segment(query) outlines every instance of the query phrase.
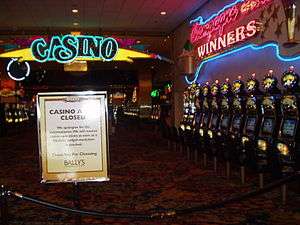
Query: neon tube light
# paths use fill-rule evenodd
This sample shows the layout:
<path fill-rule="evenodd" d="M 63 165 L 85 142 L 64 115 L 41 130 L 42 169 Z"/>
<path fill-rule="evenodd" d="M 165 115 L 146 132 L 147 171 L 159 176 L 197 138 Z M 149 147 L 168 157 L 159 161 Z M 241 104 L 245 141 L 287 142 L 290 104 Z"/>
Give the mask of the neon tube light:
<path fill-rule="evenodd" d="M 40 38 L 33 41 L 31 45 L 31 52 L 33 57 L 35 61 L 43 63 L 49 61 L 55 61 L 61 63 L 68 63 L 74 61 L 78 57 L 96 58 L 101 59 L 104 61 L 112 61 L 117 54 L 118 50 L 118 44 L 116 40 L 110 37 L 95 36 L 85 35 L 74 36 L 70 35 L 66 35 L 62 36 L 53 36 L 48 43 L 44 38 Z"/>
<path fill-rule="evenodd" d="M 200 25 L 204 25 L 225 11 L 230 8 L 241 2 L 243 2 L 246 0 L 238 0 L 234 2 L 227 5 L 219 11 L 219 12 L 212 15 L 206 20 L 204 20 L 202 16 L 200 16 L 195 19 L 190 21 L 190 25 L 191 24 L 198 22 Z"/>
<path fill-rule="evenodd" d="M 16 81 L 22 81 L 26 79 L 26 77 L 28 77 L 30 73 L 30 67 L 28 62 L 25 62 L 26 68 L 27 69 L 25 75 L 21 77 L 17 78 L 19 77 L 14 76 L 10 70 L 11 65 L 19 60 L 14 58 L 13 59 L 12 58 L 8 64 L 6 69 L 7 69 L 8 76 L 12 79 Z"/>
<path fill-rule="evenodd" d="M 300 55 L 296 56 L 288 57 L 290 56 L 284 56 L 280 55 L 280 52 L 279 45 L 275 43 L 266 43 L 266 44 L 259 46 L 258 46 L 254 44 L 249 44 L 241 47 L 224 53 L 210 58 L 206 59 L 200 63 L 196 70 L 194 78 L 192 81 L 189 80 L 187 76 L 185 76 L 185 81 L 189 84 L 196 82 L 200 74 L 202 68 L 206 63 L 211 62 L 218 59 L 223 58 L 227 56 L 231 55 L 235 53 L 240 52 L 247 49 L 251 49 L 255 51 L 258 51 L 267 48 L 274 48 L 276 52 L 276 57 L 281 61 L 286 62 L 290 62 L 300 60 Z"/>

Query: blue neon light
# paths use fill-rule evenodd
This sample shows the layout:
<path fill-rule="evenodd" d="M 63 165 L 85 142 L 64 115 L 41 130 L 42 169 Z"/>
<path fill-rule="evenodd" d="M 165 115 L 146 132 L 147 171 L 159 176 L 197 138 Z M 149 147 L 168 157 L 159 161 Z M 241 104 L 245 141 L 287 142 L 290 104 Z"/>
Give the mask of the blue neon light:
<path fill-rule="evenodd" d="M 246 0 L 236 0 L 236 1 L 227 5 L 219 11 L 219 12 L 212 15 L 206 20 L 204 20 L 202 16 L 200 16 L 195 19 L 190 21 L 190 24 L 198 22 L 201 25 L 203 25 L 207 23 L 211 20 L 219 15 L 229 8 L 230 8 L 241 2 L 243 2 Z"/>
<path fill-rule="evenodd" d="M 189 84 L 191 84 L 197 81 L 198 78 L 201 70 L 204 65 L 209 62 L 231 55 L 235 53 L 240 52 L 247 49 L 251 49 L 255 51 L 258 51 L 267 48 L 271 47 L 275 49 L 276 51 L 276 57 L 281 61 L 286 62 L 290 62 L 300 60 L 300 55 L 296 56 L 288 57 L 290 56 L 281 56 L 280 53 L 279 45 L 275 43 L 266 43 L 266 44 L 259 46 L 253 44 L 249 44 L 241 47 L 224 53 L 211 58 L 206 59 L 200 63 L 196 70 L 194 78 L 192 81 L 189 80 L 187 76 L 185 76 L 185 81 Z"/>

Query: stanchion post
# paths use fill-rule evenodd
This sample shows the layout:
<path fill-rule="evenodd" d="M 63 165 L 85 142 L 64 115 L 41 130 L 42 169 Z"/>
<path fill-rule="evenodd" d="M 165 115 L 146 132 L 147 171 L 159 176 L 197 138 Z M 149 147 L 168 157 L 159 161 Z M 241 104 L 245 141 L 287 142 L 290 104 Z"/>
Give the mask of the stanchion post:
<path fill-rule="evenodd" d="M 243 166 L 241 166 L 241 183 L 244 184 L 245 184 L 245 167 Z"/>
<path fill-rule="evenodd" d="M 198 151 L 195 147 L 194 154 L 194 161 L 196 165 L 198 162 Z"/>
<path fill-rule="evenodd" d="M 282 196 L 282 204 L 285 205 L 286 205 L 287 193 L 287 186 L 288 185 L 284 184 L 281 186 Z"/>
<path fill-rule="evenodd" d="M 217 172 L 217 158 L 215 155 L 213 159 L 214 167 L 214 172 Z"/>
<path fill-rule="evenodd" d="M 230 162 L 228 161 L 226 161 L 226 176 L 228 180 L 230 176 Z"/>
<path fill-rule="evenodd" d="M 207 166 L 207 154 L 205 153 L 203 153 L 203 167 L 206 168 Z"/>
<path fill-rule="evenodd" d="M 80 209 L 80 195 L 79 184 L 76 182 L 74 182 L 73 189 L 73 202 L 74 208 L 79 209 Z M 81 220 L 81 216 L 80 215 L 76 215 L 75 220 L 75 225 L 80 225 L 82 224 Z"/>
<path fill-rule="evenodd" d="M 264 186 L 264 177 L 263 173 L 259 173 L 259 187 L 261 190 Z"/>
<path fill-rule="evenodd" d="M 191 149 L 190 151 L 190 146 L 187 146 L 187 159 L 190 160 L 190 153 Z"/>
<path fill-rule="evenodd" d="M 8 194 L 6 189 L 4 185 L 1 185 L 0 190 L 0 202 L 1 206 L 0 204 L 1 210 L 1 225 L 8 225 L 8 204 L 7 200 Z"/>

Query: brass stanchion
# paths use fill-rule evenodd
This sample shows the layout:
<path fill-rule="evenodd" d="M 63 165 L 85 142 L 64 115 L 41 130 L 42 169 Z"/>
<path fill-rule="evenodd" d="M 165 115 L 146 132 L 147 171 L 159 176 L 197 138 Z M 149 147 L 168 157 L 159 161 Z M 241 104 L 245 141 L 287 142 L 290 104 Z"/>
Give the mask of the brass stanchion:
<path fill-rule="evenodd" d="M 198 152 L 196 148 L 194 151 L 194 161 L 197 165 L 198 161 Z"/>
<path fill-rule="evenodd" d="M 217 159 L 214 155 L 213 161 L 214 165 L 214 172 L 217 172 Z"/>
<path fill-rule="evenodd" d="M 281 186 L 282 198 L 282 204 L 285 205 L 286 204 L 287 196 L 287 186 L 288 185 L 284 184 Z"/>
<path fill-rule="evenodd" d="M 245 184 L 245 167 L 243 166 L 241 166 L 241 183 L 244 184 Z"/>
<path fill-rule="evenodd" d="M 226 176 L 229 180 L 230 174 L 230 162 L 228 161 L 226 161 Z"/>
<path fill-rule="evenodd" d="M 203 167 L 206 168 L 207 168 L 207 154 L 205 153 L 203 153 Z"/>
<path fill-rule="evenodd" d="M 190 146 L 187 146 L 187 159 L 190 160 Z"/>
<path fill-rule="evenodd" d="M 264 178 L 263 173 L 259 173 L 259 187 L 261 190 L 264 186 Z"/>

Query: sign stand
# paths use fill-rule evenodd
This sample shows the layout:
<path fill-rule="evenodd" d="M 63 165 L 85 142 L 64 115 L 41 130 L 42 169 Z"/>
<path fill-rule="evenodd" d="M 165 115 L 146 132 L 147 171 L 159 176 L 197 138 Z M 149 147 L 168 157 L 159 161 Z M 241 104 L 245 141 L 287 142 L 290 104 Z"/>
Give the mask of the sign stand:
<path fill-rule="evenodd" d="M 73 204 L 74 208 L 79 210 L 80 208 L 80 191 L 79 184 L 78 182 L 74 182 L 73 185 Z M 80 215 L 76 215 L 75 220 L 75 225 L 81 225 L 82 223 L 81 217 Z"/>

